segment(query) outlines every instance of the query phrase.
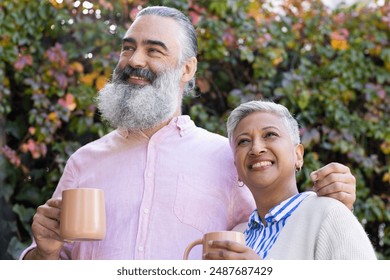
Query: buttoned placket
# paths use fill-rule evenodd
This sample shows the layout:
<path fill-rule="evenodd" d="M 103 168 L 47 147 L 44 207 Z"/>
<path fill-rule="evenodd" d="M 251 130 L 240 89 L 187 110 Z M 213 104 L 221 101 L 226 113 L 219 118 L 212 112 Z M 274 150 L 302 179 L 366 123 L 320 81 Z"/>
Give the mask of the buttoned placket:
<path fill-rule="evenodd" d="M 156 146 L 153 140 L 151 139 L 148 144 L 147 148 L 146 163 L 144 175 L 144 187 L 143 198 L 140 206 L 140 210 L 138 232 L 134 255 L 136 259 L 145 259 L 146 245 L 147 239 L 148 229 L 150 222 L 150 213 L 153 202 L 154 193 L 155 185 L 155 171 L 156 157 L 157 155 L 156 150 Z"/>

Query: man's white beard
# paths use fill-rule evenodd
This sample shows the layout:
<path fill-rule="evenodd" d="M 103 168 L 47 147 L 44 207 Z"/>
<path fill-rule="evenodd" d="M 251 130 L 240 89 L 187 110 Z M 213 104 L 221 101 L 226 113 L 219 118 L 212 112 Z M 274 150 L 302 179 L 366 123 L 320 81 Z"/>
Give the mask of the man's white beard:
<path fill-rule="evenodd" d="M 103 119 L 109 122 L 112 127 L 129 130 L 143 130 L 155 127 L 169 120 L 179 108 L 181 101 L 181 94 L 179 84 L 181 73 L 179 68 L 162 73 L 162 74 L 155 79 L 153 83 L 149 85 L 141 86 L 116 82 L 108 83 L 100 90 L 96 100 Z"/>

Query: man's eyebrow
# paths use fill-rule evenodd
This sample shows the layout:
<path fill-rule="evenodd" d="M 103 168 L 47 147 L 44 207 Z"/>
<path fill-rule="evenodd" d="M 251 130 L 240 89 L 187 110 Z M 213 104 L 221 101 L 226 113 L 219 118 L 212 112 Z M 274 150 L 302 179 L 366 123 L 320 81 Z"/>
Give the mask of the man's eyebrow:
<path fill-rule="evenodd" d="M 141 42 L 145 45 L 156 45 L 162 47 L 164 50 L 168 51 L 168 47 L 161 41 L 157 40 L 145 40 Z M 124 42 L 131 43 L 136 43 L 136 41 L 134 38 L 130 37 L 127 37 L 122 39 L 122 43 L 126 43 Z"/>
<path fill-rule="evenodd" d="M 135 39 L 130 37 L 127 37 L 122 39 L 122 43 L 126 43 L 124 42 L 131 43 L 136 43 L 136 40 Z"/>
<path fill-rule="evenodd" d="M 168 51 L 168 49 L 166 45 L 161 41 L 155 40 L 145 40 L 144 39 L 143 44 L 148 45 L 157 45 L 161 47 L 165 50 Z"/>

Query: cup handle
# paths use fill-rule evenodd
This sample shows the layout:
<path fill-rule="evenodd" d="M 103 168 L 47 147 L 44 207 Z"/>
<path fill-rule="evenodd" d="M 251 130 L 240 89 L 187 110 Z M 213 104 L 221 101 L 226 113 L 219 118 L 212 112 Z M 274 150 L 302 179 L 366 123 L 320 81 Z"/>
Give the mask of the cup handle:
<path fill-rule="evenodd" d="M 203 243 L 203 239 L 198 239 L 189 244 L 185 250 L 183 258 L 183 260 L 188 260 L 188 258 L 189 254 L 193 247 L 196 247 L 194 246 L 199 245 Z"/>

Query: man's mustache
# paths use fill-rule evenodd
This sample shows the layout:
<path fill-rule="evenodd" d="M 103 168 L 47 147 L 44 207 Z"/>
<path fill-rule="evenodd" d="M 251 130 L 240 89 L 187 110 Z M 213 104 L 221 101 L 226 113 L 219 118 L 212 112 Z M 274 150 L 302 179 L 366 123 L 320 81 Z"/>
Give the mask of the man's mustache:
<path fill-rule="evenodd" d="M 130 66 L 127 66 L 123 68 L 122 69 L 117 67 L 114 72 L 113 79 L 114 84 L 116 82 L 125 83 L 127 84 L 130 77 L 133 76 L 139 77 L 147 80 L 152 83 L 154 82 L 157 77 L 157 74 L 150 70 L 142 68 L 134 68 Z"/>

